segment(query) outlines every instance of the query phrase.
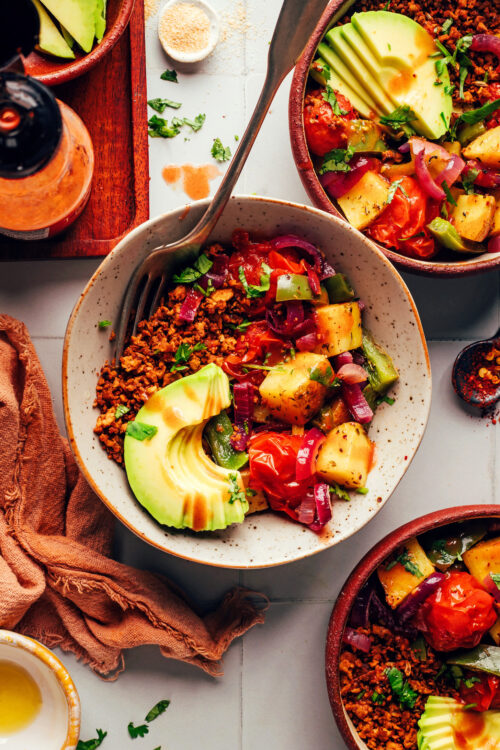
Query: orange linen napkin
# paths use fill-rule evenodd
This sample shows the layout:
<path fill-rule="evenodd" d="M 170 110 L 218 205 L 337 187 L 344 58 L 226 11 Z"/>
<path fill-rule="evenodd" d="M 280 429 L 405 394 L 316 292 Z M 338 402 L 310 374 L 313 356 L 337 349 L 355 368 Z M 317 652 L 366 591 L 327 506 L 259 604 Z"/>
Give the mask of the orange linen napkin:
<path fill-rule="evenodd" d="M 25 325 L 5 315 L 0 316 L 0 627 L 17 630 L 38 639 L 51 647 L 57 646 L 75 653 L 100 674 L 115 677 L 123 668 L 123 649 L 146 644 L 158 644 L 164 656 L 193 663 L 212 674 L 220 674 L 220 658 L 233 639 L 265 618 L 249 600 L 247 590 L 236 589 L 229 593 L 216 611 L 202 618 L 196 614 L 181 594 L 162 576 L 134 569 L 109 558 L 114 520 L 80 474 L 66 441 L 60 436 L 53 413 L 50 391 Z"/>

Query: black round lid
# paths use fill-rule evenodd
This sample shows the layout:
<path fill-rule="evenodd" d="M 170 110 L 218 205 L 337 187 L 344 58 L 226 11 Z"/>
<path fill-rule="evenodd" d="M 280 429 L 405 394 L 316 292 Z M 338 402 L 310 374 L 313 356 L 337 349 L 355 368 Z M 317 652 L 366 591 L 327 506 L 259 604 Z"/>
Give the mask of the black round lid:
<path fill-rule="evenodd" d="M 51 159 L 59 144 L 62 132 L 62 119 L 59 107 L 54 97 L 47 88 L 35 80 L 13 72 L 0 71 L 0 178 L 18 178 L 28 176 L 38 171 Z"/>

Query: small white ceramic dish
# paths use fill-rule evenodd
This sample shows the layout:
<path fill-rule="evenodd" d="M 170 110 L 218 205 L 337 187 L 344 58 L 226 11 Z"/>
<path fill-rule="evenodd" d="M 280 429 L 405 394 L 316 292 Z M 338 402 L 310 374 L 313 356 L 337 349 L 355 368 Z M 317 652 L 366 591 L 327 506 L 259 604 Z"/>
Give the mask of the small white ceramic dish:
<path fill-rule="evenodd" d="M 71 678 L 65 667 L 51 651 L 35 640 L 10 631 L 0 630 L 0 661 L 12 662 L 27 671 L 39 688 L 42 700 L 40 710 L 31 723 L 19 732 L 7 735 L 0 734 L 0 747 L 5 750 L 73 750 L 77 747 L 80 728 L 80 703 L 77 691 Z"/>
<path fill-rule="evenodd" d="M 181 63 L 189 64 L 200 62 L 211 54 L 215 48 L 218 42 L 220 34 L 220 23 L 218 14 L 208 3 L 203 0 L 169 0 L 160 11 L 158 19 L 158 30 L 160 42 L 164 50 L 169 57 Z M 204 12 L 208 18 L 210 26 L 209 31 L 208 44 L 198 51 L 184 52 L 167 43 L 161 32 L 162 21 L 166 12 L 176 6 L 180 6 L 184 4 L 194 5 Z"/>
<path fill-rule="evenodd" d="M 79 465 L 92 487 L 113 512 L 137 535 L 162 550 L 200 563 L 233 568 L 255 568 L 277 565 L 312 555 L 345 539 L 365 525 L 384 505 L 410 464 L 424 433 L 431 402 L 431 375 L 427 349 L 419 317 L 409 291 L 393 266 L 371 242 L 345 222 L 314 208 L 273 199 L 236 195 L 229 202 L 213 234 L 213 240 L 229 242 L 235 228 L 247 229 L 253 237 L 295 233 L 318 245 L 336 269 L 347 274 L 366 306 L 364 320 L 378 342 L 389 351 L 400 371 L 400 380 L 391 394 L 396 398 L 394 405 L 382 404 L 370 428 L 370 437 L 377 443 L 377 462 L 368 479 L 369 494 L 354 496 L 351 502 L 334 503 L 332 520 L 320 536 L 272 512 L 253 515 L 243 523 L 221 531 L 198 534 L 161 527 L 135 499 L 128 486 L 125 472 L 107 457 L 93 431 L 98 413 L 93 404 L 98 374 L 105 361 L 113 355 L 108 331 L 99 329 L 98 322 L 104 319 L 116 322 L 127 283 L 137 264 L 157 245 L 181 238 L 193 227 L 208 205 L 207 200 L 194 203 L 187 210 L 183 207 L 149 221 L 134 230 L 122 240 L 96 271 L 76 305 L 67 327 L 63 358 L 63 394 L 66 424 L 71 445 Z M 173 258 L 173 264 L 182 265 L 187 259 Z"/>

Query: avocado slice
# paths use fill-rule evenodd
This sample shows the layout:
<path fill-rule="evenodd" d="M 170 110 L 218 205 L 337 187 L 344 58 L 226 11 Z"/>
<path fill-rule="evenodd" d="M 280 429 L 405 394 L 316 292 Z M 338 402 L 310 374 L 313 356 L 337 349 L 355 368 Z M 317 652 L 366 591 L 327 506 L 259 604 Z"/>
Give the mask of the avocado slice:
<path fill-rule="evenodd" d="M 153 395 L 139 411 L 134 422 L 129 423 L 125 438 L 124 455 L 127 477 L 132 490 L 137 499 L 159 523 L 178 528 L 189 528 L 195 531 L 223 529 L 233 523 L 243 522 L 248 507 L 240 471 L 231 471 L 215 464 L 203 450 L 202 435 L 207 421 L 231 404 L 229 381 L 222 369 L 212 363 L 193 374 L 175 381 Z M 144 439 L 134 437 L 130 425 L 140 429 L 143 425 L 156 430 L 152 437 Z"/>
<path fill-rule="evenodd" d="M 75 42 L 73 38 L 65 28 L 62 24 L 60 24 L 60 28 L 62 35 L 70 48 L 73 49 Z"/>
<path fill-rule="evenodd" d="M 368 112 L 367 116 L 360 108 L 356 107 L 363 116 L 369 117 L 371 112 L 380 116 L 384 112 L 375 101 L 366 87 L 361 86 L 356 78 L 345 64 L 336 53 L 329 45 L 322 42 L 318 47 L 318 52 L 327 63 L 333 73 L 347 85 L 356 94 L 358 98 L 365 102 L 368 107 Z M 337 89 L 343 93 L 342 89 Z M 351 101 L 354 107 L 354 101 Z"/>
<path fill-rule="evenodd" d="M 102 40 L 106 30 L 106 0 L 97 0 L 96 12 L 95 27 L 95 35 L 98 42 Z"/>
<path fill-rule="evenodd" d="M 73 59 L 75 56 L 72 50 L 52 20 L 50 16 L 40 3 L 39 0 L 32 0 L 38 13 L 40 24 L 39 42 L 37 48 L 44 52 L 62 58 L 69 59 Z"/>
<path fill-rule="evenodd" d="M 322 86 L 330 85 L 331 88 L 340 93 L 348 99 L 351 104 L 363 117 L 368 118 L 373 115 L 373 111 L 370 106 L 362 99 L 358 95 L 351 87 L 346 84 L 326 62 L 318 57 L 310 67 L 310 74 L 312 78 Z"/>
<path fill-rule="evenodd" d="M 485 248 L 482 244 L 473 242 L 466 240 L 459 235 L 455 227 L 447 220 L 440 217 L 435 217 L 427 226 L 430 232 L 441 245 L 456 252 L 472 254 L 481 254 L 485 252 Z"/>
<path fill-rule="evenodd" d="M 450 81 L 446 67 L 439 78 L 441 85 L 434 85 L 438 79 L 435 65 L 437 58 L 431 56 L 439 53 L 432 38 L 422 26 L 404 15 L 385 11 L 370 11 L 353 14 L 351 23 L 363 41 L 357 50 L 359 56 L 372 71 L 373 75 L 384 89 L 385 93 L 399 106 L 407 105 L 415 112 L 417 119 L 412 124 L 416 131 L 429 138 L 436 139 L 442 136 L 448 129 L 452 110 L 452 96 L 444 92 Z M 390 74 L 395 68 L 396 74 Z"/>
<path fill-rule="evenodd" d="M 85 52 L 89 52 L 92 48 L 95 36 L 97 8 L 97 0 L 42 0 L 43 4 L 52 14 L 67 30 Z"/>
<path fill-rule="evenodd" d="M 439 696 L 429 696 L 424 711 L 418 723 L 419 729 L 417 738 L 418 750 L 459 750 L 464 747 L 462 738 L 467 736 L 468 742 L 467 747 L 483 750 L 487 748 L 500 748 L 500 711 L 474 712 L 464 710 L 464 704 L 451 698 Z"/>
<path fill-rule="evenodd" d="M 346 123 L 347 131 L 348 145 L 357 153 L 381 153 L 387 150 L 387 146 L 382 139 L 382 132 L 381 128 L 376 122 L 369 120 L 363 120 L 351 120 Z"/>

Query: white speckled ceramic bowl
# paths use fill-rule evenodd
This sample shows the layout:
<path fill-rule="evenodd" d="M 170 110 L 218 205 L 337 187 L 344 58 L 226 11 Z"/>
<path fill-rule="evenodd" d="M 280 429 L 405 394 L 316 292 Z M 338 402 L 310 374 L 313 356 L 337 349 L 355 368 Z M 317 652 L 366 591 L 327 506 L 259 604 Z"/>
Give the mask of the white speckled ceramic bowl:
<path fill-rule="evenodd" d="M 394 389 L 395 405 L 383 404 L 377 411 L 369 434 L 377 444 L 377 462 L 368 479 L 369 494 L 354 496 L 351 502 L 336 502 L 333 509 L 333 519 L 321 536 L 270 511 L 249 517 L 245 523 L 222 531 L 198 534 L 161 527 L 135 499 L 130 490 L 123 470 L 108 459 L 93 431 L 98 413 L 93 407 L 96 381 L 101 367 L 112 354 L 108 331 L 99 329 L 98 320 L 116 321 L 127 282 L 137 263 L 157 245 L 180 238 L 195 224 L 209 202 L 201 201 L 149 221 L 131 232 L 102 263 L 79 299 L 68 324 L 63 355 L 63 395 L 67 430 L 76 459 L 90 484 L 107 505 L 132 531 L 156 547 L 184 558 L 212 565 L 236 568 L 255 568 L 277 565 L 312 555 L 345 539 L 364 526 L 386 502 L 405 472 L 423 437 L 431 402 L 431 375 L 427 349 L 418 314 L 408 289 L 391 264 L 372 243 L 343 221 L 311 207 L 265 198 L 236 196 L 230 200 L 214 232 L 213 240 L 228 242 L 234 229 L 242 227 L 251 233 L 269 237 L 290 232 L 301 235 L 319 246 L 336 269 L 347 274 L 366 305 L 364 320 L 376 338 L 391 354 L 400 372 L 400 380 Z M 173 264 L 182 264 L 179 258 L 173 258 Z"/>
<path fill-rule="evenodd" d="M 42 701 L 40 710 L 31 723 L 19 732 L 7 735 L 0 734 L 0 747 L 4 750 L 27 750 L 27 748 L 39 750 L 75 750 L 78 742 L 80 727 L 80 701 L 74 684 L 67 670 L 57 657 L 47 648 L 35 640 L 11 631 L 0 630 L 0 661 L 11 662 L 24 669 L 33 679 L 40 690 Z"/>

